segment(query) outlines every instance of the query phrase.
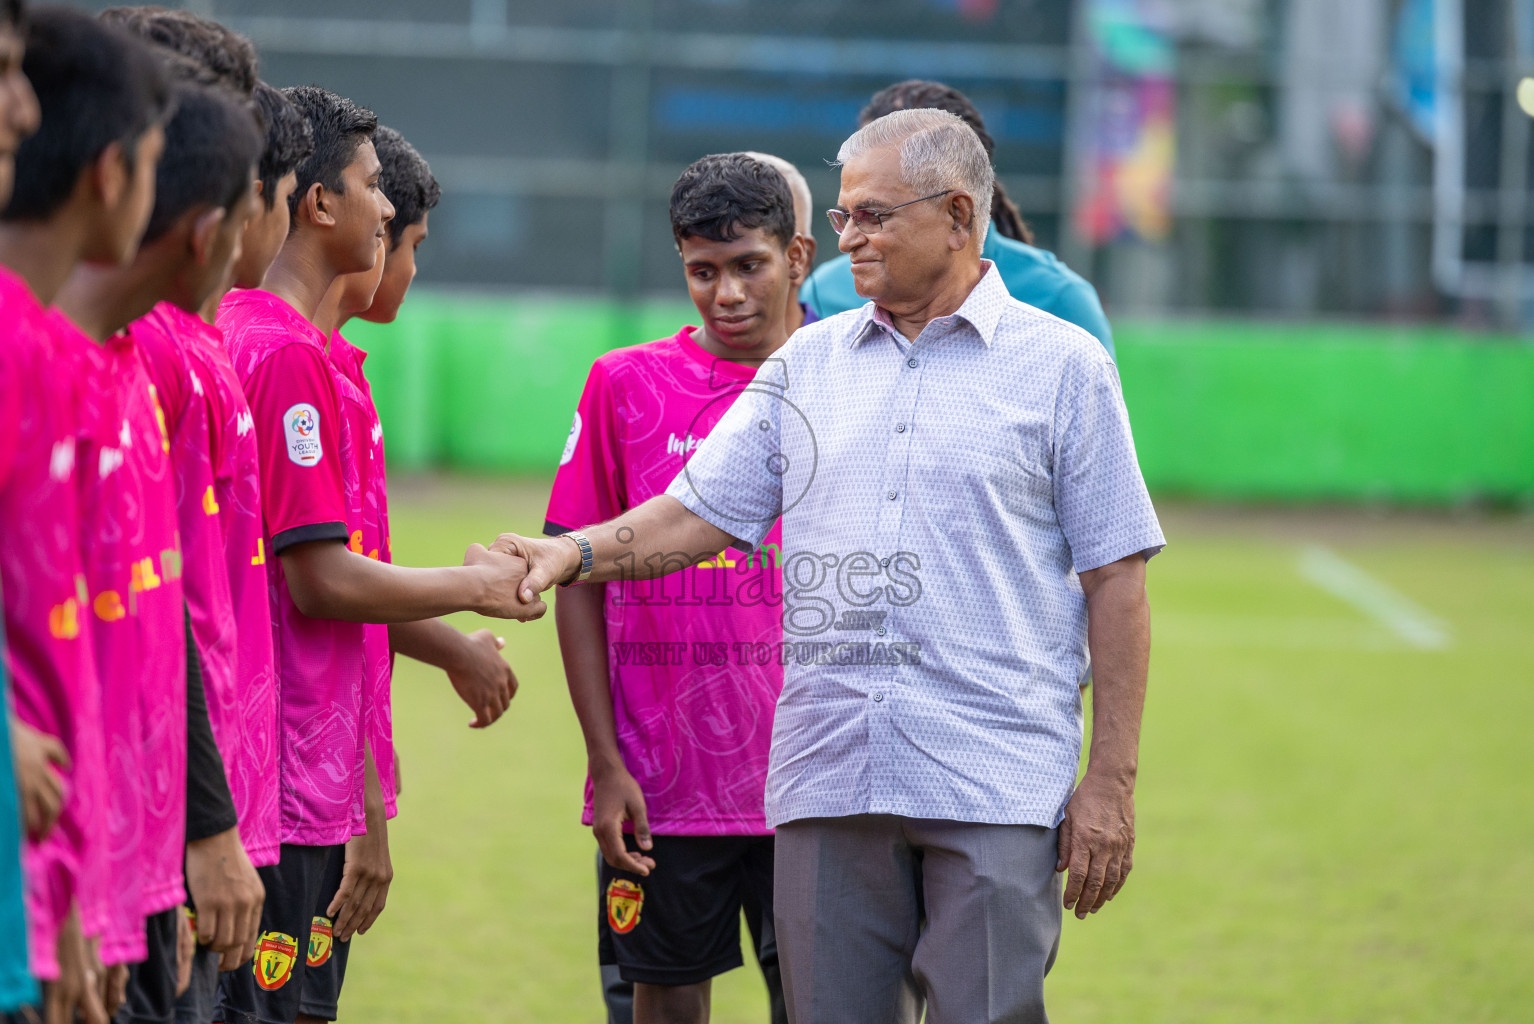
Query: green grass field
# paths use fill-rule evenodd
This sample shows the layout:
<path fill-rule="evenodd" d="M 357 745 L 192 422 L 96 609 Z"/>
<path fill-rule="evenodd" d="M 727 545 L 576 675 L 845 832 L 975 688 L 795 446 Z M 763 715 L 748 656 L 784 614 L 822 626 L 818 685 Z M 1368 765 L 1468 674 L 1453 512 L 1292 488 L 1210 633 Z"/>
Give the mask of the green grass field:
<path fill-rule="evenodd" d="M 1171 547 L 1149 569 L 1155 639 L 1141 762 L 1135 874 L 1118 900 L 1086 923 L 1067 919 L 1060 959 L 1049 981 L 1052 1019 L 1064 1022 L 1468 1022 L 1534 1020 L 1534 567 L 1531 523 L 1346 512 L 1241 513 L 1167 504 L 1162 512 Z M 600 1022 L 594 950 L 594 842 L 578 820 L 585 756 L 565 692 L 551 617 L 503 629 L 522 688 L 507 718 L 485 734 L 464 728 L 470 716 L 441 675 L 402 660 L 393 691 L 405 790 L 391 835 L 396 876 L 387 911 L 372 932 L 356 941 L 341 1019 L 356 1022 Z M 468 541 L 542 525 L 543 482 L 404 481 L 395 484 L 392 534 L 401 563 L 456 562 Z M 715 1022 L 765 1021 L 761 978 L 751 965 L 715 981 Z"/>

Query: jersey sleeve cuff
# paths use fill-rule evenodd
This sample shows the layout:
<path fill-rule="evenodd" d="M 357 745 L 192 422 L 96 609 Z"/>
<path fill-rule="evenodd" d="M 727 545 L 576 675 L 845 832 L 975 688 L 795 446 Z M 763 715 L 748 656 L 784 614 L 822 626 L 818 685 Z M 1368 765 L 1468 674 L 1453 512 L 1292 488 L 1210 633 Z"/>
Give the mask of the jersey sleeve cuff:
<path fill-rule="evenodd" d="M 556 537 L 572 532 L 577 528 L 564 526 L 556 523 L 551 520 L 546 520 L 543 529 L 544 536 Z"/>
<path fill-rule="evenodd" d="M 279 532 L 272 537 L 273 554 L 281 554 L 284 550 L 297 544 L 319 540 L 335 540 L 346 541 L 350 533 L 343 522 L 329 522 L 303 525 Z"/>

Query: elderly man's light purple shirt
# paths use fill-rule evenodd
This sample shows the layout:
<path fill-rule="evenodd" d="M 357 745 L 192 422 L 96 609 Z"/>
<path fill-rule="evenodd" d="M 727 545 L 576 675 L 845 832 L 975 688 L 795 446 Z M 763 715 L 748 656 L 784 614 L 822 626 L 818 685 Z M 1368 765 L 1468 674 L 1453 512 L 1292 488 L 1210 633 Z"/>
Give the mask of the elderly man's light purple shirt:
<path fill-rule="evenodd" d="M 931 322 L 911 344 L 870 304 L 801 329 L 759 372 L 667 490 L 694 513 L 754 546 L 782 513 L 786 679 L 776 716 L 766 797 L 767 822 L 867 813 L 1002 824 L 1057 825 L 1074 785 L 1083 733 L 1079 683 L 1087 671 L 1087 607 L 1077 574 L 1137 553 L 1153 556 L 1165 543 L 1140 472 L 1114 363 L 1090 333 L 1009 297 L 995 268 L 986 262 L 984 276 L 956 314 Z"/>

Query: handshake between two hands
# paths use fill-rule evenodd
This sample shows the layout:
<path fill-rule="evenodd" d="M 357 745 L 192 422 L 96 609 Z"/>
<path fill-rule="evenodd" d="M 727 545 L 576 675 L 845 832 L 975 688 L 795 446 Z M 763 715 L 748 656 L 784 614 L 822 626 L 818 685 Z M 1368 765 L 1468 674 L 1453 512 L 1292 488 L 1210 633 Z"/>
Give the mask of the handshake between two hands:
<path fill-rule="evenodd" d="M 487 590 L 480 612 L 489 616 L 527 621 L 540 618 L 548 608 L 538 596 L 556 584 L 573 576 L 579 561 L 579 551 L 573 543 L 563 538 L 530 538 L 504 532 L 487 548 L 477 543 L 468 547 L 463 564 L 482 569 Z"/>

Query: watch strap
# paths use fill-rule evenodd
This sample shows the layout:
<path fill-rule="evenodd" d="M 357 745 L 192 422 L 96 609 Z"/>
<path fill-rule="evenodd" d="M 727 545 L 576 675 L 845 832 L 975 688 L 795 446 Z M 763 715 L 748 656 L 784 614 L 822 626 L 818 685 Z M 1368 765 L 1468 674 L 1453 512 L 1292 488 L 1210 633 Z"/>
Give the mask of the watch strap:
<path fill-rule="evenodd" d="M 591 575 L 594 563 L 594 557 L 592 545 L 584 533 L 580 531 L 570 531 L 562 535 L 576 544 L 580 554 L 580 563 L 575 577 L 560 585 L 567 587 L 579 583 L 585 582 Z"/>

